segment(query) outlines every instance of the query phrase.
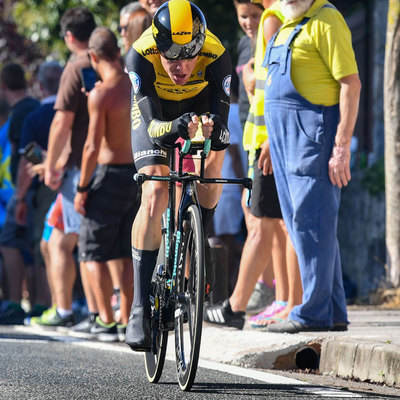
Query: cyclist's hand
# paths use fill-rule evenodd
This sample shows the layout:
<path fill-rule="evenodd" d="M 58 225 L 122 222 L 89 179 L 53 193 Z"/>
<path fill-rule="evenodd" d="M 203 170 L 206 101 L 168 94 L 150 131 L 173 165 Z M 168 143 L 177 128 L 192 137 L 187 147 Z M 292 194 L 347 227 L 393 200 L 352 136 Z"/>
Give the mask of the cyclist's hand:
<path fill-rule="evenodd" d="M 211 138 L 211 149 L 215 151 L 220 151 L 225 149 L 229 146 L 230 142 L 230 135 L 229 131 L 226 126 L 222 122 L 220 116 L 216 114 L 210 114 L 209 117 L 213 122 L 213 128 Z"/>
<path fill-rule="evenodd" d="M 188 124 L 187 128 L 187 132 L 189 136 L 190 139 L 193 139 L 196 135 L 198 128 L 199 123 L 199 119 L 197 115 L 193 115 L 191 116 L 191 120 Z"/>
<path fill-rule="evenodd" d="M 190 139 L 195 136 L 195 134 L 197 130 L 198 122 L 198 118 L 195 113 L 191 112 L 193 113 L 186 113 L 181 116 L 173 121 L 174 122 L 176 123 L 176 128 L 179 134 L 179 136 L 186 140 Z"/>
<path fill-rule="evenodd" d="M 213 130 L 214 122 L 211 117 L 210 115 L 204 114 L 201 116 L 202 128 L 202 133 L 205 139 L 206 139 L 210 138 Z"/>

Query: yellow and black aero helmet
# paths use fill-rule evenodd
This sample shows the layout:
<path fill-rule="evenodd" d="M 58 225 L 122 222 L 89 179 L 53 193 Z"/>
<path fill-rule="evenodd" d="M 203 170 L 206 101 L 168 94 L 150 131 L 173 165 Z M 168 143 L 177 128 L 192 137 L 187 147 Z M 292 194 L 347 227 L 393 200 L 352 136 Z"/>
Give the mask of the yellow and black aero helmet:
<path fill-rule="evenodd" d="M 171 0 L 159 7 L 153 19 L 152 26 L 152 32 L 157 48 L 164 57 L 170 60 L 190 59 L 196 57 L 202 48 L 206 37 L 206 23 L 204 15 L 198 7 L 192 3 L 186 0 Z"/>

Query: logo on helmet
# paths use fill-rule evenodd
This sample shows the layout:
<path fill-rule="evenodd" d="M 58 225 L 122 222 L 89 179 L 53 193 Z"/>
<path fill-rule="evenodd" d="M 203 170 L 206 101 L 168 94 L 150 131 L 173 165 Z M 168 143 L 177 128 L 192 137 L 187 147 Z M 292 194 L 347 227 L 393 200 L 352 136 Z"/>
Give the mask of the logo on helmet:
<path fill-rule="evenodd" d="M 191 35 L 191 32 L 181 31 L 177 31 L 179 32 L 173 32 L 172 35 Z"/>

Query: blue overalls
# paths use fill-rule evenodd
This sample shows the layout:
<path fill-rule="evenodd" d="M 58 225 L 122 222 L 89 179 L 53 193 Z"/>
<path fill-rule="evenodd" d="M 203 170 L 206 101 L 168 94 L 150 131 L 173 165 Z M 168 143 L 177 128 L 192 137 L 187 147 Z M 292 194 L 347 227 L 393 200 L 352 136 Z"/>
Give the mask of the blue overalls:
<path fill-rule="evenodd" d="M 330 182 L 328 174 L 328 162 L 332 151 L 339 118 L 339 105 L 327 106 L 315 105 L 306 100 L 295 88 L 291 79 L 291 42 L 310 18 L 304 18 L 294 29 L 284 45 L 273 47 L 277 34 L 271 39 L 267 47 L 263 66 L 268 68 L 265 90 L 265 118 L 269 136 L 270 149 L 277 189 L 283 216 L 298 257 L 303 288 L 302 304 L 293 308 L 289 318 L 313 327 L 331 327 L 335 323 L 347 323 L 346 301 L 343 286 L 341 264 L 337 236 L 337 222 L 340 199 L 340 190 Z"/>

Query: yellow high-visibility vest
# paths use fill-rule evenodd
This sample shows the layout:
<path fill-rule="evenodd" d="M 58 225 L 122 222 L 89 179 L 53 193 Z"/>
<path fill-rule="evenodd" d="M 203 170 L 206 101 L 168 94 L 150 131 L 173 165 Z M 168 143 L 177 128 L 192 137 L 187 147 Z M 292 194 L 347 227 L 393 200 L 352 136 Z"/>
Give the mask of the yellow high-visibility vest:
<path fill-rule="evenodd" d="M 284 22 L 284 18 L 280 11 L 279 1 L 276 1 L 272 6 L 264 11 L 261 17 L 258 29 L 254 65 L 255 79 L 256 79 L 254 96 L 250 108 L 247 120 L 244 128 L 243 139 L 243 146 L 246 151 L 258 149 L 268 136 L 264 118 L 264 88 L 267 75 L 267 70 L 261 66 L 263 62 L 266 46 L 264 39 L 263 25 L 266 18 L 274 15 Z M 249 160 L 253 156 L 250 154 Z"/>

